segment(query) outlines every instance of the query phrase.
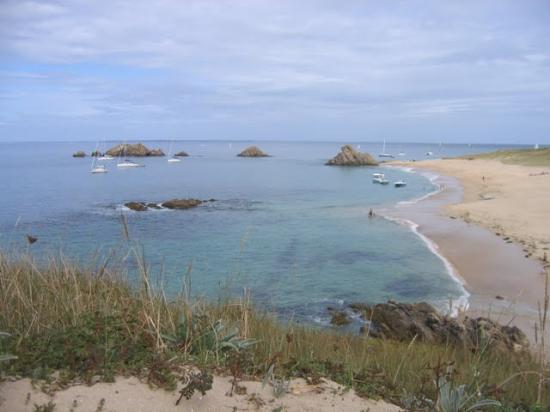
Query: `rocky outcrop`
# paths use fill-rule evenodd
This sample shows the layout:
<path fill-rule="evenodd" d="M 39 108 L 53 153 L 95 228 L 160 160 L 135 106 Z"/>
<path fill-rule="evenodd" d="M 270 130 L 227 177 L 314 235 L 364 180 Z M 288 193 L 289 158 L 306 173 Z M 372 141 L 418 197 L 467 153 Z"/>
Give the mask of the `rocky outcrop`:
<path fill-rule="evenodd" d="M 96 150 L 96 151 L 91 152 L 90 156 L 95 157 L 99 157 L 104 155 L 100 152 Z"/>
<path fill-rule="evenodd" d="M 390 301 L 388 303 L 372 305 L 354 304 L 349 307 L 360 314 L 362 318 L 370 323 L 370 327 L 362 327 L 363 331 L 373 337 L 403 341 L 411 341 L 414 337 L 418 341 L 440 344 L 447 344 L 464 347 L 474 352 L 489 348 L 503 352 L 526 353 L 529 348 L 529 342 L 525 334 L 518 327 L 501 325 L 487 318 L 480 317 L 459 319 L 440 314 L 430 305 L 424 302 L 412 304 L 397 303 Z"/>
<path fill-rule="evenodd" d="M 181 151 L 177 153 L 173 156 L 178 157 L 188 157 L 189 155 L 185 151 Z"/>
<path fill-rule="evenodd" d="M 124 206 L 134 211 L 142 212 L 143 211 L 147 211 L 153 209 L 178 209 L 183 210 L 193 208 L 207 202 L 215 202 L 215 199 L 204 200 L 194 199 L 173 199 L 160 203 L 156 203 L 138 202 L 134 201 L 125 203 Z"/>
<path fill-rule="evenodd" d="M 161 203 L 162 207 L 170 209 L 187 209 L 192 208 L 198 206 L 204 202 L 202 200 L 194 199 L 174 199 Z"/>
<path fill-rule="evenodd" d="M 128 208 L 135 211 L 144 211 L 148 210 L 148 208 L 146 204 L 141 202 L 128 202 L 124 204 L 127 208 Z"/>
<path fill-rule="evenodd" d="M 269 155 L 257 147 L 255 146 L 250 146 L 237 155 L 237 156 L 242 157 L 269 157 Z"/>
<path fill-rule="evenodd" d="M 77 158 L 81 158 L 86 156 L 86 153 L 83 151 L 78 151 L 74 153 L 73 154 L 72 156 Z"/>
<path fill-rule="evenodd" d="M 121 156 L 135 157 L 158 156 L 166 156 L 161 149 L 149 149 L 144 145 L 140 143 L 136 144 L 120 144 L 108 150 L 105 154 L 116 157 Z"/>
<path fill-rule="evenodd" d="M 329 160 L 325 165 L 338 166 L 375 166 L 379 164 L 369 153 L 363 152 L 359 152 L 350 145 L 343 145 L 340 151 L 334 158 Z"/>

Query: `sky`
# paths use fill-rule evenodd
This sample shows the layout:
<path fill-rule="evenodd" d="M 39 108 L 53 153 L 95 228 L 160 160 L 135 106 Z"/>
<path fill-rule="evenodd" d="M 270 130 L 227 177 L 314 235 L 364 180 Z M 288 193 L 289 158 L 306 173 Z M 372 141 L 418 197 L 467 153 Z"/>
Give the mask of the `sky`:
<path fill-rule="evenodd" d="M 0 141 L 193 139 L 374 141 L 474 143 L 550 144 L 550 0 L 375 1 L 363 0 L 116 0 L 105 1 L 71 0 L 47 1 L 0 0 Z"/>

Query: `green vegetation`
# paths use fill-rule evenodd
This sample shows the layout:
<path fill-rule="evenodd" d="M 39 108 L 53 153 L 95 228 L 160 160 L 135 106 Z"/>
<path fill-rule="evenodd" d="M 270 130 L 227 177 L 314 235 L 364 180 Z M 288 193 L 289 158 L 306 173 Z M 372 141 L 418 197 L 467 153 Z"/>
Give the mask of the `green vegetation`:
<path fill-rule="evenodd" d="M 201 301 L 190 301 L 183 292 L 178 298 L 170 301 L 160 292 L 152 288 L 143 263 L 140 288 L 131 289 L 121 274 L 102 266 L 99 270 L 84 270 L 61 258 L 39 266 L 28 256 L 12 261 L 0 254 L 0 329 L 10 333 L 12 337 L 0 340 L 0 353 L 12 353 L 19 358 L 0 363 L 2 373 L 52 380 L 62 387 L 71 380 L 93 382 L 99 379 L 109 381 L 119 374 L 133 374 L 155 386 L 174 389 L 178 378 L 187 383 L 181 396 L 190 396 L 194 391 L 205 392 L 211 384 L 211 371 L 222 369 L 233 375 L 237 391 L 237 380 L 244 376 L 254 376 L 278 383 L 274 388 L 284 390 L 287 379 L 300 376 L 313 383 L 325 376 L 356 390 L 360 395 L 390 400 L 412 410 L 452 410 L 455 401 L 470 406 L 488 399 L 501 401 L 503 410 L 527 410 L 536 403 L 540 368 L 534 358 L 482 351 L 475 353 L 455 347 L 378 340 L 362 336 L 334 333 L 276 321 L 273 316 L 253 310 L 248 293 L 240 299 L 211 304 Z M 198 367 L 201 372 L 184 378 L 181 371 L 186 364 Z M 550 405 L 550 390 L 548 380 L 543 386 L 542 405 Z"/>
<path fill-rule="evenodd" d="M 464 156 L 463 158 L 472 160 L 479 159 L 486 159 L 499 160 L 504 163 L 509 164 L 514 164 L 530 166 L 539 166 L 541 167 L 550 166 L 550 148 L 541 148 L 539 149 L 529 149 L 507 150 L 500 150 L 493 152 Z"/>

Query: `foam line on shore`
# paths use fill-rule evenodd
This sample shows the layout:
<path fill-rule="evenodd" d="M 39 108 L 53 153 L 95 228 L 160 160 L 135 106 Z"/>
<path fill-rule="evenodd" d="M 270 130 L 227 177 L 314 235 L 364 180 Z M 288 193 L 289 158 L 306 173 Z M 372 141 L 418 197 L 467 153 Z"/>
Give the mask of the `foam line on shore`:
<path fill-rule="evenodd" d="M 409 219 L 399 218 L 388 216 L 381 216 L 390 221 L 403 225 L 405 225 L 425 243 L 430 251 L 440 259 L 444 265 L 447 272 L 453 281 L 455 281 L 460 287 L 462 294 L 457 300 L 452 302 L 450 315 L 456 317 L 460 311 L 468 310 L 469 304 L 470 293 L 465 289 L 465 283 L 454 267 L 440 251 L 438 245 L 418 230 L 419 225 Z"/>

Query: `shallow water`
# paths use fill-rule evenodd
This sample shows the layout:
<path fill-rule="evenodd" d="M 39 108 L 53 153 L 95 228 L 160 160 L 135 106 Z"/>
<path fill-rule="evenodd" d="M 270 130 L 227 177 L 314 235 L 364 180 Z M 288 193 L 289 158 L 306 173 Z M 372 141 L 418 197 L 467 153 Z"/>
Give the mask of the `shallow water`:
<path fill-rule="evenodd" d="M 93 151 L 97 143 L 1 143 L 0 184 L 0 244 L 5 248 L 25 248 L 25 233 L 40 238 L 29 250 L 38 257 L 60 252 L 83 262 L 91 262 L 97 254 L 104 256 L 112 251 L 123 257 L 128 251 L 121 224 L 121 213 L 127 217 L 132 245 L 138 244 L 142 247 L 152 275 L 161 283 L 169 295 L 179 293 L 185 274 L 189 271 L 193 296 L 217 297 L 221 293 L 240 294 L 243 287 L 249 287 L 256 303 L 301 321 L 327 322 L 326 308 L 356 301 L 366 302 L 426 300 L 445 309 L 450 299 L 457 300 L 463 293 L 461 286 L 450 277 L 444 264 L 419 237 L 405 226 L 380 218 L 368 218 L 368 210 L 382 208 L 424 196 L 436 189 L 428 178 L 396 169 L 327 167 L 322 164 L 339 150 L 340 143 L 314 143 L 264 142 L 259 145 L 274 157 L 259 159 L 245 159 L 234 156 L 250 142 L 210 142 L 175 142 L 174 151 L 185 150 L 192 155 L 179 163 L 168 163 L 165 158 L 138 159 L 147 167 L 130 170 L 117 170 L 116 161 L 106 162 L 109 174 L 90 175 L 91 158 L 75 159 L 70 156 L 76 150 Z M 128 200 L 155 202 L 183 197 L 218 200 L 191 210 L 136 212 L 126 210 L 122 205 Z M 492 146 L 444 146 L 440 154 L 436 145 L 387 145 L 387 151 L 408 153 L 404 158 L 424 159 L 427 150 L 446 156 L 496 149 Z M 390 181 L 405 179 L 409 185 L 399 189 L 370 183 L 373 172 L 383 171 Z M 380 151 L 380 144 L 360 143 L 361 149 L 375 154 Z M 147 142 L 148 147 L 162 147 L 167 153 L 171 142 Z M 129 258 L 130 273 L 136 262 Z"/>

